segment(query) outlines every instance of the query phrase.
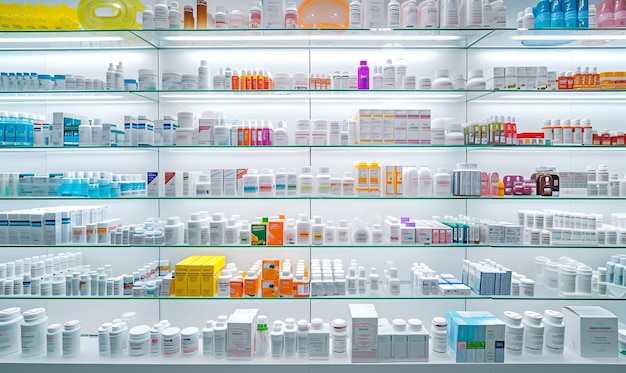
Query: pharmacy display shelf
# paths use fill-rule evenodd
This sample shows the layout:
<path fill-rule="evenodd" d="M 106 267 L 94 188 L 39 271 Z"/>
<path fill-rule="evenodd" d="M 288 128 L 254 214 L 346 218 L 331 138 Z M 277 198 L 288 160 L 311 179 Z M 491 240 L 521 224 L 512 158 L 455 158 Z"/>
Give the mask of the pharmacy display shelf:
<path fill-rule="evenodd" d="M 510 28 L 506 29 L 496 29 L 478 40 L 469 47 L 475 49 L 488 48 L 492 49 L 505 48 L 540 49 L 606 49 L 617 49 L 626 47 L 626 30 L 622 28 L 568 29 L 515 29 Z"/>
<path fill-rule="evenodd" d="M 227 373 L 237 373 L 251 369 L 261 373 L 290 373 L 296 371 L 304 373 L 321 373 L 330 371 L 342 373 L 373 373 L 392 370 L 399 373 L 413 373 L 417 370 L 427 373 L 456 373 L 461 369 L 468 373 L 494 373 L 504 371 L 515 373 L 527 372 L 531 369 L 556 373 L 586 373 L 599 367 L 603 371 L 621 371 L 626 364 L 626 359 L 616 356 L 612 358 L 583 358 L 566 349 L 562 354 L 551 354 L 547 352 L 535 355 L 510 355 L 507 351 L 504 364 L 482 363 L 460 365 L 454 362 L 454 358 L 448 354 L 431 353 L 428 362 L 398 362 L 359 364 L 352 364 L 348 355 L 339 356 L 333 355 L 327 360 L 289 359 L 276 359 L 269 356 L 255 357 L 251 360 L 229 360 L 203 356 L 201 342 L 197 353 L 190 356 L 161 357 L 148 355 L 139 357 L 124 356 L 119 358 L 102 357 L 98 354 L 98 336 L 81 336 L 81 354 L 72 358 L 40 356 L 24 357 L 18 353 L 0 357 L 0 370 L 15 373 L 29 373 L 36 369 L 44 369 L 49 372 L 81 373 L 87 370 L 94 373 L 108 373 L 112 371 L 127 373 L 146 371 L 158 373 L 170 373 L 173 369 L 182 373 L 198 373 L 214 370 Z"/>
<path fill-rule="evenodd" d="M 106 104 L 111 104 L 122 103 L 127 104 L 157 102 L 157 95 L 142 92 L 126 91 L 88 91 L 84 90 L 78 91 L 49 91 L 41 90 L 39 91 L 17 91 L 13 92 L 5 91 L 0 91 L 0 104 L 25 104 L 34 103 L 83 105 Z"/>
<path fill-rule="evenodd" d="M 55 50 L 72 50 L 83 49 L 87 50 L 110 49 L 152 49 L 155 47 L 142 38 L 132 32 L 123 30 L 104 30 L 100 31 L 92 30 L 62 30 L 46 31 L 42 30 L 14 31 L 3 30 L 0 34 L 0 50 L 5 51 Z"/>
<path fill-rule="evenodd" d="M 468 102 L 483 104 L 505 103 L 510 104 L 547 103 L 552 104 L 566 103 L 564 104 L 577 103 L 608 104 L 613 104 L 626 102 L 626 90 L 497 90 L 487 92 L 481 95 L 477 95 L 473 98 L 468 96 Z"/>
<path fill-rule="evenodd" d="M 308 49 L 325 48 L 338 48 L 379 49 L 385 47 L 401 47 L 406 49 L 425 48 L 449 48 L 464 49 L 469 47 L 492 32 L 490 29 L 341 29 L 254 29 L 176 30 L 139 30 L 131 32 L 159 49 L 209 48 L 234 49 L 259 48 Z"/>
<path fill-rule="evenodd" d="M 0 244 L 0 249 L 5 248 L 43 248 L 47 249 L 54 248 L 96 249 L 101 248 L 175 248 L 200 249 L 222 249 L 229 250 L 236 249 L 240 250 L 245 249 L 251 249 L 257 251 L 264 249 L 313 249 L 317 248 L 322 249 L 357 249 L 361 250 L 370 249 L 410 249 L 429 248 L 446 249 L 472 247 L 484 247 L 488 248 L 493 246 L 485 244 L 459 244 L 437 245 L 370 245 L 366 246 L 362 245 L 285 245 L 281 246 L 269 245 L 260 245 L 256 246 L 250 245 L 223 245 L 215 246 L 207 245 L 203 246 L 189 245 L 153 245 L 149 244 L 143 245 L 128 244 L 122 245 L 107 244 L 103 245 L 73 244 L 51 245 L 27 245 L 5 244 Z"/>

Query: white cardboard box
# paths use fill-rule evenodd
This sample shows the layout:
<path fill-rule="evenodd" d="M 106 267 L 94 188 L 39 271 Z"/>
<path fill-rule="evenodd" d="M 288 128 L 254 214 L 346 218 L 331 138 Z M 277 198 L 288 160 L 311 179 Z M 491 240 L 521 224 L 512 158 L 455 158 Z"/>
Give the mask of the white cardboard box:
<path fill-rule="evenodd" d="M 241 360 L 251 360 L 254 354 L 254 340 L 256 324 L 256 320 L 258 309 L 236 309 L 229 317 L 227 323 L 227 347 L 226 354 L 228 359 Z"/>
<path fill-rule="evenodd" d="M 602 307 L 596 306 L 566 306 L 561 309 L 564 316 L 565 330 L 565 345 L 582 357 L 614 357 L 617 355 L 618 331 L 618 320 L 616 316 Z"/>
<path fill-rule="evenodd" d="M 352 363 L 368 363 L 377 362 L 378 336 L 378 314 L 373 304 L 349 304 L 349 307 L 352 320 L 351 342 L 352 358 Z"/>

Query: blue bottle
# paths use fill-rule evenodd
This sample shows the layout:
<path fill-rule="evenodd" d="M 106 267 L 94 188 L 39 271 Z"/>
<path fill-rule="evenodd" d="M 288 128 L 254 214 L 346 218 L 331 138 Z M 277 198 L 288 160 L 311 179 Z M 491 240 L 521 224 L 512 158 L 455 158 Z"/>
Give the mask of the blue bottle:
<path fill-rule="evenodd" d="M 27 146 L 28 130 L 28 121 L 27 114 L 20 112 L 18 115 L 15 127 L 15 146 Z"/>
<path fill-rule="evenodd" d="M 562 6 L 563 10 L 564 18 L 564 22 L 565 28 L 576 28 L 578 23 L 578 11 L 577 0 L 563 0 Z"/>
<path fill-rule="evenodd" d="M 60 196 L 72 196 L 73 184 L 73 179 L 72 179 L 68 177 L 63 177 L 61 181 L 61 185 L 59 187 L 57 191 L 57 195 Z"/>
<path fill-rule="evenodd" d="M 550 2 L 547 0 L 543 0 L 538 2 L 538 3 L 534 10 L 535 19 L 534 24 L 535 28 L 551 28 L 551 19 Z"/>
<path fill-rule="evenodd" d="M 580 28 L 587 28 L 589 27 L 588 16 L 588 10 L 589 4 L 588 0 L 578 0 L 578 5 L 577 14 L 578 12 L 577 21 L 577 27 Z"/>
<path fill-rule="evenodd" d="M 95 178 L 90 178 L 89 180 L 87 196 L 90 198 L 98 198 L 100 197 L 99 190 L 99 185 Z"/>
<path fill-rule="evenodd" d="M 5 123 L 4 130 L 4 137 L 5 145 L 10 146 L 16 146 L 16 129 L 17 125 L 18 117 L 17 113 L 13 112 L 7 112 L 7 119 Z"/>
<path fill-rule="evenodd" d="M 552 0 L 551 5 L 551 21 L 550 28 L 563 28 L 564 26 L 563 0 Z"/>
<path fill-rule="evenodd" d="M 8 116 L 6 112 L 2 111 L 0 111 L 0 147 L 6 145 L 5 142 L 5 126 L 8 119 Z"/>
<path fill-rule="evenodd" d="M 101 178 L 98 180 L 99 188 L 99 197 L 102 198 L 109 198 L 111 193 L 111 189 L 109 180 L 106 178 Z"/>

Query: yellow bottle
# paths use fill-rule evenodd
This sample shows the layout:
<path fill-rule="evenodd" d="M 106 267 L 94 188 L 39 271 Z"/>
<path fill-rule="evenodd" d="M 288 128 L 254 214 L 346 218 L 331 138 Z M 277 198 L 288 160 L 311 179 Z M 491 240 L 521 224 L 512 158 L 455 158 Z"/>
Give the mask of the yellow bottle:
<path fill-rule="evenodd" d="M 130 29 L 141 29 L 141 25 L 136 20 L 137 12 L 143 12 L 145 6 L 138 0 L 80 0 L 77 10 L 78 18 L 80 24 L 84 29 L 93 30 Z M 108 9 L 111 15 L 107 16 L 101 16 L 97 14 L 97 10 Z"/>

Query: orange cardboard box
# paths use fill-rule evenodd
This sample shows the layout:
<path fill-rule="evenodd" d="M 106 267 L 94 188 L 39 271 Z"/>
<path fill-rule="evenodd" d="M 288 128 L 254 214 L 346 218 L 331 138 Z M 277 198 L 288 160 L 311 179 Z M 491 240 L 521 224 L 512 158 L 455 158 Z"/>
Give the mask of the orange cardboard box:
<path fill-rule="evenodd" d="M 262 280 L 262 297 L 265 298 L 278 298 L 279 294 L 278 280 Z"/>
<path fill-rule="evenodd" d="M 262 280 L 278 280 L 280 275 L 280 266 L 281 260 L 276 258 L 268 258 L 262 260 Z"/>
<path fill-rule="evenodd" d="M 274 246 L 282 246 L 284 243 L 283 235 L 284 227 L 284 220 L 278 219 L 280 220 L 269 220 L 267 227 L 267 245 Z"/>

